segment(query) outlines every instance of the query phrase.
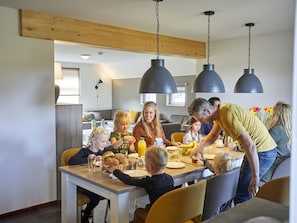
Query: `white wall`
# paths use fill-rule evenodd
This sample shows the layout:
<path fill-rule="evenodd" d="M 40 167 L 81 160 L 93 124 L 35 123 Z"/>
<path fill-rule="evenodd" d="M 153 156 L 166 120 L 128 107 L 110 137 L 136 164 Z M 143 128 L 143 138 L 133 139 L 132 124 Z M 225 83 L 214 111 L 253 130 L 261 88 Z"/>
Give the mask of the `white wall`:
<path fill-rule="evenodd" d="M 61 64 L 63 68 L 79 68 L 80 72 L 80 82 L 81 86 L 80 91 L 80 101 L 79 103 L 83 104 L 83 111 L 93 110 L 97 110 L 112 109 L 112 81 L 108 74 L 108 72 L 104 69 L 102 65 L 90 64 L 86 64 L 70 63 L 62 62 Z M 96 91 L 95 86 L 100 78 L 103 80 L 103 83 L 99 85 Z"/>
<path fill-rule="evenodd" d="M 0 99 L 1 103 L 0 116 L 0 143 L 1 147 L 0 166 L 1 186 L 0 195 L 1 199 L 0 206 L 0 214 L 56 200 L 55 129 L 54 82 L 53 67 L 54 47 L 52 41 L 41 40 L 21 37 L 19 35 L 19 18 L 17 10 L 0 7 L 0 27 L 1 31 L 0 40 Z"/>
<path fill-rule="evenodd" d="M 292 110 L 293 114 L 292 127 L 292 136 L 291 165 L 291 170 L 290 175 L 291 173 L 290 182 L 290 219 L 289 223 L 290 222 L 297 222 L 297 212 L 295 211 L 297 206 L 297 169 L 296 170 L 297 162 L 297 99 L 296 101 L 297 93 L 297 40 L 297 7 L 295 4 L 295 26 L 294 47 L 294 58 L 293 83 L 292 81 L 293 89 L 292 93 L 293 97 L 293 105 Z"/>

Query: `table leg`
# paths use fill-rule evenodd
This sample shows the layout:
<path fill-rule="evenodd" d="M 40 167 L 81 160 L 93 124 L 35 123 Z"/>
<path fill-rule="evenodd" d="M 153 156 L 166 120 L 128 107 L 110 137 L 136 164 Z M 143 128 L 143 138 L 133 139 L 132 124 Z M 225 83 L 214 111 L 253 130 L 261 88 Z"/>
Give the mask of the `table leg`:
<path fill-rule="evenodd" d="M 125 193 L 121 194 L 116 194 L 118 195 L 113 194 L 110 199 L 110 223 L 125 223 L 129 222 L 129 195 L 128 193 Z"/>
<path fill-rule="evenodd" d="M 70 176 L 67 173 L 61 172 L 61 221 L 63 223 L 72 223 L 77 222 L 77 186 L 69 181 L 68 177 Z"/>

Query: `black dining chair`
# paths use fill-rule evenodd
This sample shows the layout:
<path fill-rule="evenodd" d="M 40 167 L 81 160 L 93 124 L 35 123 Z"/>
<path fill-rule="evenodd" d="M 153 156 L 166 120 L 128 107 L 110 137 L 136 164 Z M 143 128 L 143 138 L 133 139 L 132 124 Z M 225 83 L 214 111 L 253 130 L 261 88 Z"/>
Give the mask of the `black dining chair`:
<path fill-rule="evenodd" d="M 289 157 L 285 159 L 280 163 L 279 164 L 276 168 L 273 174 L 271 179 L 283 177 L 290 176 L 290 157 Z"/>
<path fill-rule="evenodd" d="M 215 175 L 207 179 L 206 191 L 205 195 L 204 208 L 201 221 L 202 220 L 203 221 L 220 212 L 220 207 L 225 204 L 228 203 L 232 203 L 236 193 L 238 181 L 239 178 L 240 168 L 237 168 L 219 175 Z"/>

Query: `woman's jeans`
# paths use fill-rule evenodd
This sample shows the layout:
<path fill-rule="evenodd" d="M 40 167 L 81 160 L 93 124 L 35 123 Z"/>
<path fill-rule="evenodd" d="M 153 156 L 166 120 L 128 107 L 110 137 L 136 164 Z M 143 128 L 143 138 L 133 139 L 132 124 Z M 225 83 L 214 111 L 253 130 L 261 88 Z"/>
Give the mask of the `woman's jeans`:
<path fill-rule="evenodd" d="M 235 204 L 241 203 L 250 199 L 251 197 L 248 192 L 248 189 L 250 181 L 252 176 L 249 164 L 246 156 L 245 155 L 241 166 L 239 180 L 238 184 L 237 191 L 234 201 Z M 264 152 L 258 152 L 259 162 L 259 179 L 263 178 L 262 177 L 270 167 L 273 163 L 276 157 L 276 149 L 274 149 Z"/>

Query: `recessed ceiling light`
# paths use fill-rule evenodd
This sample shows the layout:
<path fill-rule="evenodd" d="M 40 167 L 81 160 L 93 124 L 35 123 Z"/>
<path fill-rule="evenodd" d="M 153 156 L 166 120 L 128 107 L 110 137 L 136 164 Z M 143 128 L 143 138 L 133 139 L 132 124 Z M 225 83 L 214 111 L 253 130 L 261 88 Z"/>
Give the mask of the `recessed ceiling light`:
<path fill-rule="evenodd" d="M 79 56 L 83 59 L 89 59 L 91 55 L 89 54 L 82 54 Z"/>

